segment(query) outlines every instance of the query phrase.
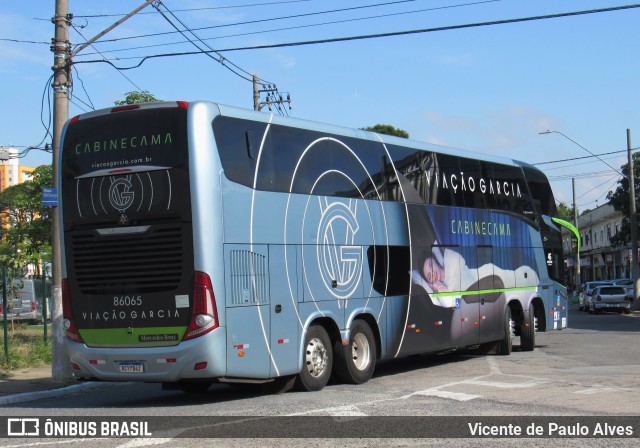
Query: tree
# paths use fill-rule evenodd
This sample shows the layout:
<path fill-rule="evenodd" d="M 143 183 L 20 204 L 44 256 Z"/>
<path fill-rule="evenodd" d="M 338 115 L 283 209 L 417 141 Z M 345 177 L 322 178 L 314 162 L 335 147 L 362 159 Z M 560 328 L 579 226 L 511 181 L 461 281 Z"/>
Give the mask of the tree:
<path fill-rule="evenodd" d="M 34 169 L 32 180 L 17 185 L 11 186 L 0 192 L 0 216 L 2 220 L 2 238 L 0 242 L 0 262 L 9 268 L 10 272 L 15 272 L 17 277 L 21 277 L 24 269 L 27 265 L 32 264 L 38 267 L 43 259 L 43 254 L 47 254 L 45 262 L 51 262 L 51 245 L 52 219 L 51 208 L 41 206 L 42 188 L 52 186 L 52 167 L 47 164 Z"/>
<path fill-rule="evenodd" d="M 612 246 L 620 246 L 627 245 L 631 239 L 630 223 L 629 216 L 630 211 L 629 178 L 629 164 L 627 163 L 621 167 L 623 177 L 618 182 L 618 186 L 615 191 L 608 191 L 607 198 L 616 211 L 621 212 L 623 216 L 621 227 L 616 234 L 611 239 Z M 632 156 L 634 171 L 634 181 L 636 198 L 638 198 L 640 193 L 639 187 L 640 181 L 639 177 L 640 169 L 640 153 L 636 153 Z M 636 213 L 636 223 L 639 223 L 638 216 Z"/>
<path fill-rule="evenodd" d="M 558 217 L 566 221 L 573 222 L 574 218 L 574 216 L 573 209 L 563 202 L 560 202 L 557 207 Z"/>
<path fill-rule="evenodd" d="M 144 90 L 139 92 L 135 91 L 127 92 L 126 95 L 125 100 L 121 100 L 115 101 L 115 105 L 120 106 L 153 102 L 161 101 L 148 91 Z"/>
<path fill-rule="evenodd" d="M 395 136 L 403 138 L 409 138 L 409 134 L 407 131 L 400 129 L 388 124 L 376 124 L 375 126 L 371 127 L 360 128 L 363 130 L 383 134 Z"/>

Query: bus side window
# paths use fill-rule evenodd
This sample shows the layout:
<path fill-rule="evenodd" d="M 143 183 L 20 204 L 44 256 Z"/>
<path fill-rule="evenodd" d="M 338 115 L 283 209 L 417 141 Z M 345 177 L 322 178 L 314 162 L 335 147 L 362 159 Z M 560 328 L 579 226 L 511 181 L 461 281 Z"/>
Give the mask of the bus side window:
<path fill-rule="evenodd" d="M 397 295 L 409 295 L 410 280 L 410 248 L 407 246 L 393 246 L 377 245 L 368 247 L 367 254 L 370 274 L 374 289 L 382 295 L 392 296 Z"/>

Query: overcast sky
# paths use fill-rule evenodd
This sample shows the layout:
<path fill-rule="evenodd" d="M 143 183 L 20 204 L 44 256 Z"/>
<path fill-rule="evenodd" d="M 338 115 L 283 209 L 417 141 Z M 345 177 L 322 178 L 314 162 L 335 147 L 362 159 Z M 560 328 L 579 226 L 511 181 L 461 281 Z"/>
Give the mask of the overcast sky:
<path fill-rule="evenodd" d="M 515 20 L 636 4 L 627 1 L 517 0 L 479 1 L 449 0 L 375 1 L 303 0 L 164 0 L 164 14 L 179 28 L 188 27 L 220 54 L 173 55 L 145 59 L 141 57 L 199 51 L 150 5 L 75 57 L 73 98 L 69 116 L 111 105 L 132 90 L 147 90 L 162 100 L 208 100 L 248 108 L 253 108 L 251 73 L 277 85 L 279 92 L 291 94 L 293 105 L 290 116 L 350 127 L 361 127 L 384 123 L 407 130 L 413 139 L 514 158 L 534 164 L 569 159 L 564 162 L 537 165 L 550 177 L 557 201 L 572 204 L 571 177 L 577 181 L 577 204 L 581 210 L 606 203 L 606 192 L 616 187 L 619 176 L 614 170 L 626 162 L 626 128 L 632 129 L 632 147 L 640 147 L 639 75 L 640 8 L 522 21 Z M 4 1 L 0 7 L 0 72 L 4 97 L 0 123 L 0 145 L 21 149 L 52 140 L 45 135 L 50 116 L 51 39 L 55 31 L 50 20 L 55 11 L 54 0 Z M 73 16 L 70 40 L 75 46 L 92 37 L 144 2 L 142 0 L 68 1 Z M 395 36 L 263 49 L 232 49 L 428 29 L 429 31 Z M 51 162 L 51 154 L 32 149 L 21 163 L 33 166 Z M 512 22 L 461 28 L 457 26 L 498 21 Z M 613 153 L 596 159 L 591 154 Z M 227 59 L 225 66 L 220 63 L 220 55 Z M 562 132 L 539 135 L 546 130 Z"/>

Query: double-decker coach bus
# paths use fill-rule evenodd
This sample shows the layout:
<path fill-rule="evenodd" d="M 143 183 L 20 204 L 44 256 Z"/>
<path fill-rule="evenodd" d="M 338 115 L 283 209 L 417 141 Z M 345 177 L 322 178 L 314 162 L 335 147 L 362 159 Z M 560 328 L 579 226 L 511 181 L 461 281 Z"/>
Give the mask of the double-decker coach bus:
<path fill-rule="evenodd" d="M 202 102 L 160 102 L 101 110 L 74 117 L 64 127 L 60 164 L 63 317 L 72 369 L 76 377 L 114 381 L 160 382 L 168 389 L 203 390 L 214 382 L 268 382 L 297 385 L 302 391 L 323 389 L 332 373 L 343 382 L 364 383 L 371 377 L 378 361 L 416 354 L 478 347 L 507 356 L 517 336 L 523 350 L 534 350 L 536 332 L 567 327 L 567 304 L 560 227 L 552 192 L 545 176 L 533 166 L 514 160 L 441 147 L 398 138 Z"/>

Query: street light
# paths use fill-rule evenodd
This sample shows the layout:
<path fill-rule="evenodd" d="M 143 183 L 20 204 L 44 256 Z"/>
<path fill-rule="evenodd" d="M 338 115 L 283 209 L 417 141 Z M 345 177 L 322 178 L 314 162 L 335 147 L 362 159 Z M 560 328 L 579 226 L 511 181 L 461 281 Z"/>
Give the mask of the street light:
<path fill-rule="evenodd" d="M 621 172 L 612 166 L 604 160 L 600 158 L 597 154 L 595 154 L 589 150 L 579 143 L 569 137 L 562 132 L 556 131 L 547 130 L 538 134 L 542 135 L 555 133 L 561 135 L 573 143 L 580 147 L 591 155 L 595 157 L 610 168 L 622 176 L 627 177 Z"/>
<path fill-rule="evenodd" d="M 627 129 L 627 144 L 628 154 L 629 176 L 626 176 L 617 169 L 612 166 L 595 154 L 562 132 L 549 130 L 538 133 L 541 135 L 555 133 L 561 135 L 593 156 L 622 176 L 628 179 L 629 185 L 630 201 L 629 199 L 630 208 L 629 217 L 631 234 L 632 256 L 631 277 L 634 281 L 635 289 L 635 298 L 640 290 L 638 267 L 638 242 L 636 218 L 635 188 L 634 181 L 634 170 L 631 149 L 631 142 L 630 129 Z M 575 225 L 577 228 L 577 216 L 575 200 L 575 183 L 574 186 L 574 213 Z M 580 264 L 578 259 L 578 270 Z"/>

